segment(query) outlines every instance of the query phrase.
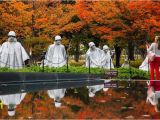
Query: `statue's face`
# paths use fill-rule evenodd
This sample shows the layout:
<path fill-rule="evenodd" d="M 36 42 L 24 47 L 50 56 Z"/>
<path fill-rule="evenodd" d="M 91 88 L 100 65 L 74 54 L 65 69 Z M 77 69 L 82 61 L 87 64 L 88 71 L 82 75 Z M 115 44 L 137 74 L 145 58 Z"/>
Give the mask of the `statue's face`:
<path fill-rule="evenodd" d="M 104 51 L 106 54 L 109 50 L 110 49 L 105 49 Z"/>
<path fill-rule="evenodd" d="M 55 41 L 56 45 L 60 45 L 61 44 L 61 40 L 57 40 Z"/>
<path fill-rule="evenodd" d="M 8 109 L 12 109 L 10 110 L 15 109 L 16 105 L 14 104 L 9 104 L 8 107 Z"/>
<path fill-rule="evenodd" d="M 15 40 L 15 36 L 9 36 L 8 39 L 9 42 L 14 42 Z"/>
<path fill-rule="evenodd" d="M 96 46 L 94 45 L 90 47 L 92 49 L 90 50 L 95 50 L 96 48 Z"/>

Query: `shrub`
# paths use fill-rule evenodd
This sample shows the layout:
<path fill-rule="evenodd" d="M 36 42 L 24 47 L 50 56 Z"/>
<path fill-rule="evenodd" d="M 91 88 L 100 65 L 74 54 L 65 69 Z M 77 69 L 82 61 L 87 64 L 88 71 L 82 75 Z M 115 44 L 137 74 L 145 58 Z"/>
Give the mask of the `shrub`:
<path fill-rule="evenodd" d="M 74 60 L 70 60 L 69 63 L 71 66 L 84 66 L 85 62 L 84 60 L 79 60 L 79 62 L 77 62 Z"/>
<path fill-rule="evenodd" d="M 130 62 L 132 67 L 139 68 L 140 64 L 141 65 L 143 61 L 142 59 L 137 59 L 139 60 L 132 61 Z"/>
<path fill-rule="evenodd" d="M 136 59 L 138 60 L 130 61 L 130 66 L 137 68 L 140 68 L 138 67 L 142 64 L 143 60 L 141 59 Z M 120 62 L 120 66 L 124 63 L 124 59 L 121 59 Z M 116 65 L 116 61 L 114 59 L 113 61 L 114 67 Z"/>
<path fill-rule="evenodd" d="M 128 68 L 118 68 L 118 77 L 116 78 L 121 79 L 130 79 L 128 78 L 135 79 L 149 79 L 149 73 L 145 71 L 140 70 L 136 68 L 131 67 L 130 69 Z"/>
<path fill-rule="evenodd" d="M 123 80 L 131 78 L 132 79 L 149 79 L 149 75 L 148 72 L 143 71 L 136 68 L 131 67 L 130 69 L 128 68 L 121 68 L 115 69 L 117 68 L 113 69 L 118 71 L 118 76 L 114 79 L 119 79 Z M 73 66 L 69 66 L 68 71 L 67 70 L 67 66 L 63 66 L 65 67 L 54 68 L 44 67 L 44 70 L 46 72 L 54 72 L 63 73 L 67 72 L 72 73 L 89 73 L 89 68 L 88 68 L 81 66 L 77 67 Z M 38 66 L 32 66 L 25 68 L 21 69 L 13 70 L 15 69 L 4 68 L 0 68 L 0 72 L 42 72 L 42 70 L 43 68 Z M 90 73 L 95 74 L 102 74 L 102 75 L 104 74 L 106 70 L 101 68 L 91 68 L 90 71 Z"/>

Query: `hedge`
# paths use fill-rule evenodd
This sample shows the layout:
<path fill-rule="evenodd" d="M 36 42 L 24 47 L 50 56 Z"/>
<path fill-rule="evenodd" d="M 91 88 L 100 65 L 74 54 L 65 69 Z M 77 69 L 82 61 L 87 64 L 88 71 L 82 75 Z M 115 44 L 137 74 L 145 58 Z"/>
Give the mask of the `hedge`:
<path fill-rule="evenodd" d="M 149 73 L 138 69 L 136 68 L 130 67 L 132 68 L 119 68 L 115 69 L 117 68 L 113 69 L 118 71 L 118 76 L 114 79 L 122 79 L 120 80 L 127 79 L 143 79 L 141 80 L 145 79 L 149 79 Z M 44 73 L 45 72 L 55 72 L 62 73 L 66 72 L 73 73 L 89 73 L 89 69 L 85 67 L 81 66 L 81 67 L 74 66 L 70 66 L 69 65 L 68 70 L 67 72 L 67 67 L 65 66 L 63 67 L 56 68 L 52 67 L 54 68 L 44 67 Z M 43 68 L 38 66 L 29 66 L 31 67 L 27 67 L 22 69 L 15 69 L 17 70 L 13 69 L 5 68 L 0 68 L 0 72 L 42 72 L 42 70 Z M 103 75 L 106 71 L 105 69 L 99 68 L 91 68 L 90 71 L 93 74 L 101 74 Z"/>

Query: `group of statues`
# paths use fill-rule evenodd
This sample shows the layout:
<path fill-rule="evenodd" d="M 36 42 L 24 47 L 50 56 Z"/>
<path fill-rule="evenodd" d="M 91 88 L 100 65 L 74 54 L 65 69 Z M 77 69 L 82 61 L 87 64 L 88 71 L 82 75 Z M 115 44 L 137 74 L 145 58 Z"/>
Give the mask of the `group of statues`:
<path fill-rule="evenodd" d="M 8 34 L 8 38 L 6 42 L 4 42 L 0 48 L 0 67 L 6 67 L 14 69 L 18 69 L 23 68 L 30 58 L 29 57 L 29 56 L 21 44 L 17 41 L 16 37 L 16 33 L 14 31 L 10 31 Z M 106 45 L 103 46 L 103 50 L 97 48 L 93 42 L 89 42 L 89 48 L 86 54 L 86 67 L 101 67 L 109 69 L 110 68 L 114 68 L 111 57 L 109 49 L 110 48 Z M 66 51 L 64 45 L 61 44 L 61 40 L 62 40 L 61 36 L 57 35 L 55 38 L 54 44 L 50 45 L 45 56 L 44 62 L 44 66 L 55 67 L 61 67 L 65 65 L 66 65 L 67 55 L 66 56 Z M 2 95 L 0 96 L 0 100 L 1 100 L 3 104 L 8 106 L 8 115 L 10 116 L 14 116 L 15 114 L 15 109 L 18 104 L 23 100 L 26 94 L 27 93 L 17 93 L 19 94 Z M 61 100 L 64 96 L 66 91 L 66 89 L 55 89 L 51 90 L 46 91 L 48 92 L 49 97 L 54 99 L 54 103 L 56 107 L 60 107 L 61 105 Z M 95 95 L 96 91 L 98 91 L 105 87 L 102 85 L 97 85 L 95 86 L 87 86 L 89 90 L 89 96 L 92 97 Z"/>
<path fill-rule="evenodd" d="M 94 42 L 91 42 L 87 45 L 89 45 L 89 48 L 86 54 L 86 67 L 102 67 L 107 69 L 114 68 L 111 57 L 111 54 L 108 46 L 106 45 L 103 46 L 103 50 L 100 50 L 102 49 L 96 47 Z"/>

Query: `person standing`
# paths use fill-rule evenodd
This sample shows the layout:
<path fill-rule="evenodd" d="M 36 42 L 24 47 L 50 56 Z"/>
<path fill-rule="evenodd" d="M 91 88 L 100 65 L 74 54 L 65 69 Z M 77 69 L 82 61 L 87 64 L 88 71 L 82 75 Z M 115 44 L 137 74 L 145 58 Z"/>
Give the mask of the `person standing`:
<path fill-rule="evenodd" d="M 155 53 L 155 57 L 153 61 L 149 60 L 150 68 L 150 80 L 147 93 L 148 95 L 147 99 L 148 98 L 154 98 L 156 102 L 152 102 L 151 102 L 152 101 L 154 100 L 152 99 L 150 99 L 150 102 L 152 103 L 150 104 L 154 103 L 152 104 L 156 106 L 155 107 L 156 111 L 160 111 L 160 106 L 159 108 L 160 102 L 160 100 L 157 99 L 160 99 L 160 94 L 159 96 L 160 88 L 159 74 L 160 58 L 160 38 L 159 36 L 155 36 L 155 40 L 147 50 L 148 54 L 149 52 L 153 52 Z M 154 80 L 154 72 L 155 70 L 156 77 Z"/>
<path fill-rule="evenodd" d="M 159 80 L 159 73 L 160 59 L 160 41 L 159 36 L 156 36 L 155 39 L 154 43 L 150 44 L 152 45 L 147 49 L 148 54 L 150 52 L 154 52 L 155 54 L 155 59 L 152 61 L 149 60 L 150 68 L 150 85 L 149 86 L 154 88 L 156 90 L 160 90 L 160 85 L 158 83 L 160 82 L 156 81 L 152 81 L 154 80 L 154 70 L 156 74 L 156 80 Z"/>

